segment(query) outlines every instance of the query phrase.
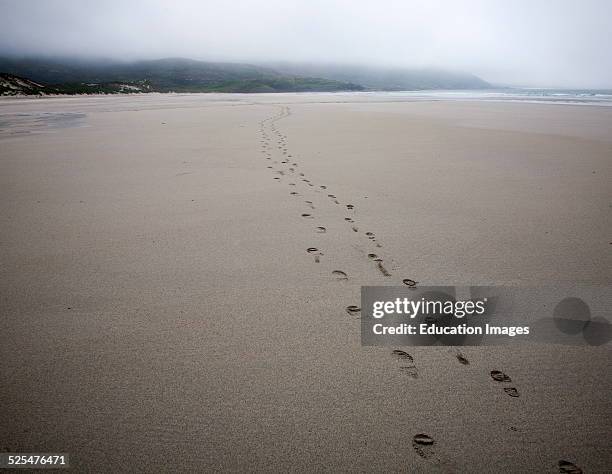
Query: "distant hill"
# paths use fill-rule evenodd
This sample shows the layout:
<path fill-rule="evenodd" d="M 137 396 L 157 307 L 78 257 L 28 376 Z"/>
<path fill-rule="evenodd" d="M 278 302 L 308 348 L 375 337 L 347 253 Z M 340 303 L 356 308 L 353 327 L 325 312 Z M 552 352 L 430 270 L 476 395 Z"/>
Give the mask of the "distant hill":
<path fill-rule="evenodd" d="M 0 73 L 0 95 L 30 95 L 41 94 L 45 92 L 45 86 L 25 78 L 5 73 Z"/>
<path fill-rule="evenodd" d="M 288 74 L 309 75 L 342 81 L 348 81 L 360 84 L 367 89 L 374 90 L 394 91 L 409 90 L 454 89 L 481 89 L 492 88 L 491 84 L 472 74 L 462 73 L 430 68 L 420 69 L 393 68 L 341 65 L 284 63 L 271 63 L 269 66 L 282 73 Z"/>
<path fill-rule="evenodd" d="M 402 69 L 314 64 L 279 63 L 259 65 L 208 62 L 179 58 L 127 62 L 106 60 L 90 61 L 80 60 L 0 58 L 0 72 L 31 82 L 30 86 L 23 85 L 17 86 L 15 80 L 5 85 L 0 93 L 4 95 L 52 93 L 67 94 L 90 93 L 163 92 L 292 92 L 382 90 L 390 91 L 440 89 L 480 89 L 492 87 L 487 82 L 473 75 L 432 69 Z"/>
<path fill-rule="evenodd" d="M 125 83 L 115 82 L 92 84 L 83 84 L 71 83 L 55 85 L 45 85 L 38 83 L 26 78 L 6 73 L 0 73 L 0 96 L 27 95 L 70 94 L 83 93 L 120 93 L 149 92 L 152 90 L 150 85 L 146 81 L 130 82 Z"/>
<path fill-rule="evenodd" d="M 281 73 L 270 68 L 244 64 L 206 62 L 177 58 L 130 62 L 0 58 L 0 71 L 29 79 L 45 86 L 47 91 L 56 93 L 145 92 L 278 92 L 363 90 L 362 86 L 351 82 Z M 29 93 L 24 89 L 23 93 Z"/>

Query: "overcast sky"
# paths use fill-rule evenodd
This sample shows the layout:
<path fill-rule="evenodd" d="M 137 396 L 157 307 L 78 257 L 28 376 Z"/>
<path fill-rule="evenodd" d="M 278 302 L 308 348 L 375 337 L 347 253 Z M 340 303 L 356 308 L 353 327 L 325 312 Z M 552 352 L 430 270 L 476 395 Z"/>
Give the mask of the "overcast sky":
<path fill-rule="evenodd" d="M 197 59 L 245 62 L 277 60 L 335 62 L 413 67 L 438 67 L 474 73 L 491 82 L 533 86 L 612 87 L 612 0 L 265 0 L 257 1 L 227 0 L 105 0 L 99 1 L 71 0 L 0 0 L 0 54 L 103 56 L 113 58 L 132 59 L 177 56 Z"/>

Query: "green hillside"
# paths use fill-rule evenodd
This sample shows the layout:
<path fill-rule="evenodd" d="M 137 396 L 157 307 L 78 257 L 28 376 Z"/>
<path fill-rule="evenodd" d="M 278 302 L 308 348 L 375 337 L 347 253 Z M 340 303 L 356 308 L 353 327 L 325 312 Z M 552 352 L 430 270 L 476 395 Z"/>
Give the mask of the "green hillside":
<path fill-rule="evenodd" d="M 6 73 L 26 78 L 43 84 L 49 92 L 72 94 L 83 93 L 152 92 L 285 92 L 316 91 L 346 91 L 363 90 L 362 86 L 350 82 L 279 73 L 273 69 L 245 64 L 203 62 L 187 59 L 167 59 L 131 62 L 30 59 L 0 58 L 0 71 Z"/>

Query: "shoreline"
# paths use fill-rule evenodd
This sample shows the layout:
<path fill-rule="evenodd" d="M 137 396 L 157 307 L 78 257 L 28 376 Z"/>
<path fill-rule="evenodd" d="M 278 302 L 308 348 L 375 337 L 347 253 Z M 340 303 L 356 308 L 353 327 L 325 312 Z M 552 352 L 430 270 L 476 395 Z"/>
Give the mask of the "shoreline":
<path fill-rule="evenodd" d="M 130 93 L 88 94 L 10 95 L 0 96 L 0 104 L 4 102 L 47 99 L 127 97 L 131 98 L 140 97 L 200 97 L 213 96 L 256 99 L 274 97 L 317 97 L 326 96 L 335 97 L 342 96 L 346 98 L 344 102 L 348 102 L 364 100 L 369 103 L 375 103 L 377 98 L 380 103 L 408 102 L 466 102 L 540 104 L 551 105 L 612 107 L 612 90 L 592 90 L 602 92 L 609 92 L 609 94 L 596 94 L 563 99 L 557 96 L 547 96 L 535 97 L 527 95 L 516 95 L 522 92 L 535 89 L 489 89 L 467 90 L 437 90 L 383 91 L 379 90 L 355 91 L 328 91 L 312 92 L 308 91 L 282 92 L 243 93 L 229 92 L 152 92 Z M 586 97 L 606 97 L 597 101 Z M 463 94 L 464 96 L 452 96 L 448 94 Z M 576 89 L 566 89 L 567 92 L 572 92 Z M 556 92 L 561 89 L 549 89 Z M 497 97 L 490 96 L 497 93 Z"/>

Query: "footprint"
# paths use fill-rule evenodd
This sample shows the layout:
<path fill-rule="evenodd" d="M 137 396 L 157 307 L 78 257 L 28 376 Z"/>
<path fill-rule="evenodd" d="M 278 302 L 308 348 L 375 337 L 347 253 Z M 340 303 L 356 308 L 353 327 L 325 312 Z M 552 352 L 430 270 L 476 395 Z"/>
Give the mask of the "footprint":
<path fill-rule="evenodd" d="M 426 434 L 421 433 L 414 436 L 412 443 L 414 449 L 418 455 L 425 459 L 430 459 L 434 454 L 433 445 L 434 447 L 435 441 L 430 436 Z"/>
<path fill-rule="evenodd" d="M 418 371 L 415 364 L 412 356 L 406 352 L 401 350 L 393 350 L 392 353 L 402 364 L 399 368 L 400 371 L 414 379 L 418 378 Z"/>
<path fill-rule="evenodd" d="M 308 248 L 307 251 L 309 254 L 313 254 L 315 255 L 314 260 L 315 258 L 315 263 L 320 263 L 320 257 L 323 255 L 322 252 L 320 252 L 318 248 L 312 247 L 310 248 Z"/>
<path fill-rule="evenodd" d="M 561 460 L 558 464 L 559 469 L 559 473 L 568 474 L 582 474 L 583 470 L 571 462 L 563 460 Z"/>
<path fill-rule="evenodd" d="M 319 226 L 315 229 L 317 229 L 317 233 L 326 233 L 326 228 L 322 226 Z"/>
<path fill-rule="evenodd" d="M 408 353 L 402 350 L 393 350 L 392 353 L 396 357 L 401 360 L 407 360 L 411 362 L 414 362 L 413 357 Z"/>
<path fill-rule="evenodd" d="M 366 232 L 365 234 L 369 239 L 373 239 L 375 238 L 375 234 L 371 232 Z"/>
<path fill-rule="evenodd" d="M 508 383 L 512 381 L 510 377 L 501 371 L 493 370 L 490 374 L 493 379 L 498 382 L 504 383 Z M 514 387 L 504 387 L 504 392 L 510 396 L 516 398 L 520 396 L 518 389 Z"/>
<path fill-rule="evenodd" d="M 411 287 L 415 287 L 417 283 L 416 281 L 407 278 L 402 280 L 403 284 L 408 286 Z"/>
<path fill-rule="evenodd" d="M 511 378 L 507 375 L 501 371 L 493 370 L 490 374 L 493 379 L 498 382 L 511 382 Z"/>
<path fill-rule="evenodd" d="M 350 204 L 348 204 L 346 205 L 347 209 L 351 210 L 354 209 L 354 205 Z"/>
<path fill-rule="evenodd" d="M 311 209 L 315 209 L 314 205 L 313 205 L 312 201 L 307 201 L 309 200 L 305 201 L 305 203 L 307 203 Z"/>
<path fill-rule="evenodd" d="M 323 185 L 321 185 L 320 188 L 323 189 L 327 189 L 327 186 Z"/>
<path fill-rule="evenodd" d="M 353 223 L 354 221 L 353 219 L 349 217 L 345 217 L 344 220 L 348 222 Z"/>
<path fill-rule="evenodd" d="M 462 364 L 465 365 L 469 365 L 469 361 L 462 353 L 458 352 L 456 355 L 457 360 Z"/>
<path fill-rule="evenodd" d="M 382 259 L 378 259 L 374 260 L 377 262 L 377 267 L 382 274 L 386 277 L 390 277 L 391 275 L 388 270 L 384 267 Z"/>
<path fill-rule="evenodd" d="M 346 312 L 351 315 L 356 315 L 354 314 L 360 313 L 361 309 L 360 307 L 353 305 L 351 305 L 346 307 Z"/>
<path fill-rule="evenodd" d="M 298 193 L 294 191 L 290 192 L 290 195 L 298 195 Z"/>
<path fill-rule="evenodd" d="M 377 255 L 373 253 L 369 253 L 368 256 L 371 259 L 377 259 L 378 257 Z"/>
<path fill-rule="evenodd" d="M 418 372 L 416 368 L 417 367 L 404 366 L 399 367 L 400 372 L 401 372 L 415 379 L 418 378 Z"/>
<path fill-rule="evenodd" d="M 352 225 L 352 229 L 354 232 L 358 232 L 359 231 L 357 227 L 353 226 Z"/>
<path fill-rule="evenodd" d="M 302 215 L 301 213 L 301 217 L 308 218 L 308 219 L 312 219 L 313 217 L 312 215 L 307 213 L 303 213 Z"/>
<path fill-rule="evenodd" d="M 333 199 L 337 198 L 336 197 L 336 196 L 332 194 L 328 194 L 328 198 L 329 197 Z"/>
<path fill-rule="evenodd" d="M 333 272 L 332 270 L 332 275 L 336 276 L 338 280 L 348 280 L 348 276 L 345 272 L 338 270 L 334 270 Z"/>

